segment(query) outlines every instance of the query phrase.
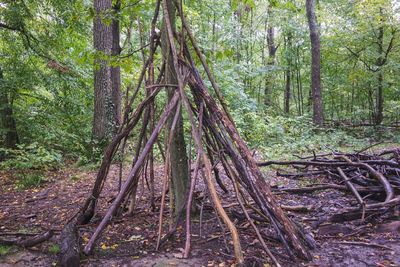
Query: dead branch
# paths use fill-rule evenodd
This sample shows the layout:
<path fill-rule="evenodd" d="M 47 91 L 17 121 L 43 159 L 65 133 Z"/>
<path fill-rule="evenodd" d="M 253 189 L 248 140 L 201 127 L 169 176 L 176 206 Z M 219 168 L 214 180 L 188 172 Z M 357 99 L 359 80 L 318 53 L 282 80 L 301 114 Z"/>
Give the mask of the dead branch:
<path fill-rule="evenodd" d="M 50 239 L 53 235 L 54 234 L 52 230 L 51 230 L 42 234 L 38 234 L 33 237 L 26 238 L 6 239 L 0 239 L 0 245 L 14 245 L 22 247 L 32 247 L 44 242 Z"/>
<path fill-rule="evenodd" d="M 127 192 L 145 159 L 152 146 L 156 140 L 158 135 L 172 111 L 177 104 L 179 99 L 179 96 L 176 92 L 170 102 L 166 108 L 153 132 L 150 137 L 140 156 L 133 167 L 119 193 L 94 233 L 85 247 L 84 252 L 86 255 L 90 254 L 93 249 L 94 244 L 96 240 L 101 233 L 109 222 L 115 211 L 119 206 L 124 198 Z"/>

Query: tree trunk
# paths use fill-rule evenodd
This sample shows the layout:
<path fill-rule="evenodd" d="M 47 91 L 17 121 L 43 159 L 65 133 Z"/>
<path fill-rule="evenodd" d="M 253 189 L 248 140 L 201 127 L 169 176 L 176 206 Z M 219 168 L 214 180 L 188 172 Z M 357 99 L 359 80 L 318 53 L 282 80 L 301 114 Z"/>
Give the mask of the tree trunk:
<path fill-rule="evenodd" d="M 118 55 L 120 51 L 119 44 L 119 24 L 115 16 L 109 24 L 107 21 L 111 14 L 115 15 L 114 8 L 119 9 L 119 0 L 113 8 L 112 4 L 113 0 L 94 0 L 94 9 L 95 13 L 93 34 L 94 38 L 94 47 L 96 51 L 94 71 L 94 106 L 93 137 L 98 142 L 102 142 L 110 140 L 112 136 L 116 133 L 118 126 L 120 114 L 120 71 L 119 67 L 112 67 L 112 63 L 113 56 Z"/>
<path fill-rule="evenodd" d="M 290 69 L 289 69 L 285 71 L 286 78 L 285 93 L 285 99 L 284 97 L 285 106 L 284 110 L 286 114 L 289 114 L 290 110 L 290 106 L 291 90 L 291 73 Z"/>
<path fill-rule="evenodd" d="M 376 103 L 375 120 L 375 124 L 378 125 L 382 123 L 383 119 L 383 101 L 384 103 L 383 94 L 383 75 L 382 70 L 381 68 L 378 72 L 378 85 L 376 95 Z"/>
<path fill-rule="evenodd" d="M 384 102 L 383 95 L 383 72 L 382 67 L 384 64 L 383 46 L 384 30 L 383 25 L 381 25 L 378 30 L 378 35 L 377 40 L 379 57 L 377 60 L 377 64 L 375 65 L 379 66 L 379 69 L 377 74 L 378 76 L 378 81 L 376 93 L 376 104 L 374 120 L 375 120 L 375 124 L 378 125 L 382 123 L 383 119 L 383 100 Z M 383 16 L 382 11 L 382 9 L 380 9 L 380 15 Z M 381 21 L 382 23 L 382 18 Z"/>
<path fill-rule="evenodd" d="M 182 113 L 179 116 L 174 132 L 170 149 L 170 160 L 171 168 L 170 191 L 172 194 L 172 200 L 175 216 L 185 204 L 185 198 L 189 180 L 188 173 L 188 167 L 185 141 L 184 136 Z M 177 77 L 173 64 L 173 57 L 170 48 L 165 22 L 164 21 L 162 35 L 162 53 L 166 61 L 165 76 L 165 84 L 178 84 Z M 168 2 L 168 11 L 172 27 L 175 31 L 176 11 L 172 0 Z M 170 101 L 176 89 L 175 87 L 170 87 L 168 90 L 168 101 Z M 168 122 L 169 130 L 173 122 L 174 114 L 172 114 Z"/>
<path fill-rule="evenodd" d="M 271 16 L 272 11 L 270 6 L 268 9 L 268 21 L 266 27 L 267 25 L 267 37 L 268 55 L 267 64 L 268 68 L 266 77 L 265 78 L 264 100 L 264 103 L 266 107 L 270 106 L 272 101 L 271 100 L 271 93 L 273 84 L 272 81 L 272 67 L 275 63 L 275 57 L 277 48 L 275 44 L 274 27 L 272 26 L 271 19 L 272 14 Z"/>
<path fill-rule="evenodd" d="M 115 127 L 113 127 L 113 136 L 115 135 L 118 128 L 121 124 L 121 85 L 120 70 L 120 66 L 114 64 L 111 68 L 112 92 L 112 101 L 115 109 L 114 113 L 114 117 L 113 121 L 115 122 Z M 114 5 L 113 8 L 114 15 L 111 26 L 112 26 L 112 49 L 111 54 L 114 60 L 119 56 L 121 52 L 120 41 L 120 32 L 119 19 L 115 16 L 118 16 L 120 11 L 121 4 L 121 0 L 117 0 Z"/>
<path fill-rule="evenodd" d="M 311 55 L 312 59 L 311 70 L 311 87 L 313 110 L 313 121 L 316 125 L 321 126 L 323 125 L 323 108 L 322 95 L 320 73 L 320 60 L 321 62 L 320 53 L 320 41 L 318 28 L 316 16 L 315 11 L 315 0 L 306 0 L 306 8 L 309 27 L 310 32 L 311 48 Z"/>
<path fill-rule="evenodd" d="M 291 88 L 292 68 L 292 58 L 293 54 L 292 45 L 292 34 L 290 31 L 287 33 L 286 44 L 285 42 L 286 48 L 287 69 L 285 71 L 285 83 L 284 104 L 284 112 L 287 114 L 291 113 L 290 112 L 290 108 Z"/>
<path fill-rule="evenodd" d="M 1 136 L 4 141 L 4 148 L 15 148 L 19 141 L 18 132 L 17 134 L 16 124 L 15 120 L 13 116 L 13 110 L 11 100 L 7 91 L 4 86 L 2 69 L 0 67 L 0 109 L 1 125 L 0 132 Z"/>
<path fill-rule="evenodd" d="M 303 115 L 304 109 L 304 105 L 303 92 L 301 76 L 301 69 L 300 56 L 299 47 L 297 47 L 296 50 L 296 78 L 298 94 L 298 98 L 299 106 L 298 115 L 301 116 Z"/>

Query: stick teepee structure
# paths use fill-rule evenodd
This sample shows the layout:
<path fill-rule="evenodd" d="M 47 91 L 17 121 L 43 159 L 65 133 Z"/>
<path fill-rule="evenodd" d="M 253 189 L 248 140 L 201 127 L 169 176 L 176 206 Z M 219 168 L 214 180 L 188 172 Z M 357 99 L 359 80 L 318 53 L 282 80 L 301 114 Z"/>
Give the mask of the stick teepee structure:
<path fill-rule="evenodd" d="M 84 254 L 91 254 L 96 241 L 112 218 L 127 201 L 129 195 L 135 192 L 142 173 L 149 171 L 153 183 L 154 177 L 152 148 L 157 142 L 157 138 L 172 113 L 178 114 L 181 108 L 187 113 L 191 127 L 191 132 L 196 150 L 196 160 L 187 200 L 186 211 L 186 240 L 184 257 L 188 257 L 190 253 L 190 210 L 196 179 L 202 175 L 214 207 L 218 215 L 229 230 L 232 238 L 235 257 L 239 264 L 244 261 L 238 232 L 222 205 L 215 186 L 214 179 L 222 189 L 227 190 L 219 178 L 217 170 L 214 165 L 216 158 L 214 151 L 223 151 L 218 154 L 218 159 L 233 185 L 239 204 L 254 230 L 268 256 L 278 265 L 279 264 L 268 248 L 259 231 L 247 212 L 244 204 L 246 196 L 250 196 L 258 211 L 269 220 L 290 257 L 311 260 L 309 249 L 312 243 L 299 226 L 290 220 L 277 203 L 270 188 L 246 144 L 240 137 L 232 119 L 229 114 L 221 92 L 197 44 L 179 4 L 174 2 L 181 20 L 182 28 L 180 32 L 174 32 L 169 17 L 167 5 L 169 0 L 163 0 L 157 2 L 151 30 L 149 57 L 143 66 L 137 86 L 126 106 L 123 122 L 118 133 L 106 149 L 91 193 L 79 211 L 65 226 L 61 235 L 61 264 L 65 266 L 79 266 L 79 247 L 77 226 L 89 222 L 94 215 L 96 204 L 107 176 L 110 165 L 119 148 L 124 148 L 127 140 L 143 115 L 142 126 L 132 167 L 119 192 L 84 248 Z M 154 76 L 154 56 L 160 44 L 160 39 L 155 30 L 159 15 L 162 8 L 168 45 L 173 60 L 172 65 L 177 75 L 178 85 L 163 84 L 163 75 L 165 71 L 165 61 L 161 64 L 157 80 Z M 160 116 L 157 119 L 154 111 L 154 101 L 160 91 L 166 87 L 175 87 L 175 93 Z M 197 57 L 211 83 L 216 99 L 211 94 L 199 72 L 193 56 Z M 165 153 L 166 172 L 163 182 L 164 187 L 160 211 L 160 237 L 167 180 L 169 153 Z M 131 108 L 146 76 L 147 81 L 144 87 L 146 91 L 146 97 L 132 112 Z M 176 122 L 176 117 L 169 132 L 171 138 Z M 166 238 L 159 238 L 157 246 Z M 154 196 L 154 187 L 151 195 Z"/>

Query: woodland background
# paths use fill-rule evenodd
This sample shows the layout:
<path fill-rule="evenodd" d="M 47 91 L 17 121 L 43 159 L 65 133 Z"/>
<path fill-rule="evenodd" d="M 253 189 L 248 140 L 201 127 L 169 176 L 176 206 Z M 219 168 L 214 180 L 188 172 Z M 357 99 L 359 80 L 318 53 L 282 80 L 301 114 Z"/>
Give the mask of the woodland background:
<path fill-rule="evenodd" d="M 348 146 L 359 147 L 371 142 L 388 141 L 399 142 L 398 130 L 400 117 L 400 57 L 399 30 L 400 26 L 399 3 L 391 0 L 317 1 L 315 7 L 320 34 L 321 52 L 321 81 L 323 108 L 323 127 L 312 124 L 311 65 L 311 49 L 305 2 L 294 0 L 270 1 L 236 0 L 226 1 L 183 1 L 185 11 L 201 49 L 218 81 L 240 133 L 250 146 L 266 158 L 290 158 L 290 154 L 331 149 Z M 0 5 L 0 111 L 1 119 L 0 164 L 3 169 L 39 169 L 59 166 L 72 159 L 79 167 L 100 161 L 104 144 L 93 135 L 94 109 L 94 83 L 93 72 L 95 59 L 103 56 L 93 46 L 93 23 L 94 9 L 91 1 L 30 1 L 3 1 Z M 127 88 L 134 87 L 144 58 L 148 52 L 146 48 L 155 1 L 140 1 L 118 1 L 118 11 L 107 14 L 104 20 L 106 24 L 118 20 L 121 52 L 110 57 L 112 66 L 120 67 L 122 104 L 125 100 Z M 186 121 L 184 127 L 186 134 L 190 131 Z M 165 100 L 159 98 L 158 103 L 161 108 Z"/>

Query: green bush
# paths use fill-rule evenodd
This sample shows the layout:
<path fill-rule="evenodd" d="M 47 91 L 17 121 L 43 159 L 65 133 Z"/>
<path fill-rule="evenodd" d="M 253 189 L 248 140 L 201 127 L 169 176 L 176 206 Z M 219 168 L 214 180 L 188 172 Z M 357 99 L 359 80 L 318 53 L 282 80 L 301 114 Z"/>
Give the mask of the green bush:
<path fill-rule="evenodd" d="M 27 173 L 22 173 L 17 175 L 16 185 L 16 189 L 22 190 L 33 187 L 37 187 L 38 186 L 46 181 L 46 178 L 42 173 L 38 172 L 29 172 Z"/>
<path fill-rule="evenodd" d="M 60 246 L 57 244 L 51 244 L 48 249 L 49 253 L 54 254 L 58 254 L 60 251 Z"/>
<path fill-rule="evenodd" d="M 282 158 L 287 159 L 293 157 L 293 154 L 309 154 L 313 151 L 325 151 L 344 150 L 348 147 L 352 149 L 356 149 L 361 148 L 369 144 L 370 140 L 364 136 L 355 136 L 351 133 L 339 129 L 325 128 L 322 129 L 314 127 L 310 117 L 306 116 L 294 118 L 289 118 L 281 116 L 277 116 L 273 117 L 268 117 L 268 122 L 264 136 L 264 145 L 260 148 L 261 149 L 266 158 Z"/>
<path fill-rule="evenodd" d="M 0 257 L 7 255 L 10 251 L 12 247 L 10 246 L 0 245 Z"/>
<path fill-rule="evenodd" d="M 17 149 L 10 149 L 0 148 L 0 154 L 2 154 L 5 159 L 3 162 L 0 162 L 0 169 L 16 169 L 20 170 L 35 169 L 47 169 L 56 167 L 60 165 L 62 161 L 62 156 L 60 152 L 51 149 L 47 149 L 35 142 L 27 146 L 23 145 L 19 145 Z"/>

